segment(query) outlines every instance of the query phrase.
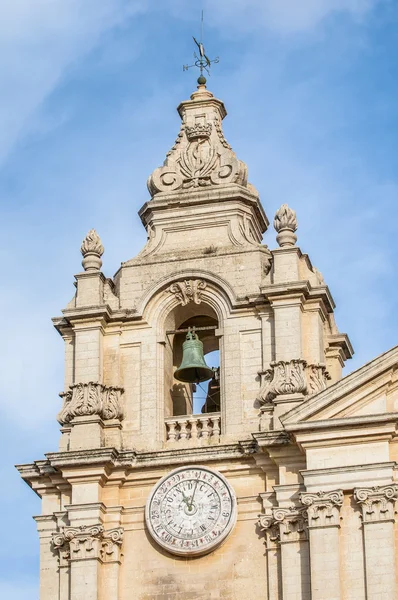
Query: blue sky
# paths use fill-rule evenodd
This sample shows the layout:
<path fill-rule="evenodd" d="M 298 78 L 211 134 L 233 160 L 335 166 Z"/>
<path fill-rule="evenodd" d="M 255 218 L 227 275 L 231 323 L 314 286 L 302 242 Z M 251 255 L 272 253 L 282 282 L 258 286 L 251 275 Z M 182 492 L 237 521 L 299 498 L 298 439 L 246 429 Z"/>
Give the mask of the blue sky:
<path fill-rule="evenodd" d="M 32 461 L 57 448 L 58 428 L 55 418 L 61 404 L 57 394 L 63 389 L 63 342 L 50 324 L 73 295 L 73 275 L 81 270 L 80 242 L 90 228 L 96 227 L 105 247 L 103 270 L 108 277 L 141 249 L 146 237 L 136 213 L 147 197 L 146 178 L 162 162 L 180 127 L 175 107 L 195 90 L 195 72 L 182 72 L 182 65 L 191 61 L 194 49 L 191 35 L 198 35 L 201 3 L 184 0 L 15 0 L 0 5 L 0 256 L 3 277 L 0 304 L 4 320 L 0 351 L 1 471 L 3 490 L 1 497 L 5 542 L 0 549 L 0 597 L 10 600 L 36 599 L 38 576 L 38 541 L 31 515 L 40 513 L 39 502 L 13 469 L 13 464 Z M 221 56 L 207 87 L 225 103 L 229 114 L 224 123 L 225 134 L 240 159 L 248 163 L 250 180 L 258 189 L 269 220 L 285 201 L 298 212 L 298 244 L 324 276 L 337 303 L 336 318 L 341 331 L 348 332 L 356 351 L 347 373 L 398 343 L 397 294 L 398 155 L 397 120 L 398 3 L 393 0 L 204 0 L 206 50 L 210 56 Z M 277 245 L 272 227 L 263 239 L 271 248 Z"/>

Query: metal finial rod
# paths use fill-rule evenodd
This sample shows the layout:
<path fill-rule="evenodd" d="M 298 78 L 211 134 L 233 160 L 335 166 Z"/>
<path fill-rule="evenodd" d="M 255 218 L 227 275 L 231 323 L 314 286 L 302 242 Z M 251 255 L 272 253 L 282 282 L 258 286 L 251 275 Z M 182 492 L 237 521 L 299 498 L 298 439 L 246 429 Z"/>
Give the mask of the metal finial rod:
<path fill-rule="evenodd" d="M 194 64 L 190 65 L 183 65 L 183 71 L 187 71 L 189 69 L 193 67 L 197 67 L 200 71 L 200 75 L 198 79 L 198 83 L 203 86 L 206 82 L 206 79 L 203 74 L 204 70 L 210 77 L 210 68 L 212 64 L 219 62 L 219 57 L 214 58 L 216 59 L 211 59 L 206 55 L 205 50 L 203 43 L 203 26 L 204 20 L 203 15 L 203 11 L 202 9 L 201 30 L 201 37 L 199 43 L 193 35 L 193 39 L 199 51 L 199 57 L 195 51 L 194 56 L 195 60 Z"/>

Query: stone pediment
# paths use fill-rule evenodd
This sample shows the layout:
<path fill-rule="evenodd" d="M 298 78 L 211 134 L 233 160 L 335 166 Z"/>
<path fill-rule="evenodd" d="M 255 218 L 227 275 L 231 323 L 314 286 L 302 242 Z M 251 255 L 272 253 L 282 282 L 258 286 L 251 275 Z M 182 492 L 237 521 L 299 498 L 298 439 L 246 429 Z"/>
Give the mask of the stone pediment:
<path fill-rule="evenodd" d="M 398 345 L 387 352 L 381 355 L 328 388 L 305 401 L 279 418 L 286 429 L 304 428 L 305 424 L 313 426 L 322 424 L 331 426 L 334 419 L 336 425 L 345 421 L 359 422 L 368 418 L 380 416 L 380 418 L 391 417 L 396 413 L 398 419 Z"/>

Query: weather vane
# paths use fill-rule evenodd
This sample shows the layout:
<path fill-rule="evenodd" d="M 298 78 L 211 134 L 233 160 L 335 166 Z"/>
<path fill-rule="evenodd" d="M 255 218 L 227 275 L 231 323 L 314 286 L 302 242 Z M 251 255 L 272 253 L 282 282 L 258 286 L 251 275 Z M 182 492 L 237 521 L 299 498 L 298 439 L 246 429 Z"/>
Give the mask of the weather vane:
<path fill-rule="evenodd" d="M 193 35 L 193 39 L 198 48 L 199 52 L 199 57 L 196 52 L 194 53 L 195 63 L 191 65 L 183 65 L 183 71 L 187 71 L 189 68 L 196 67 L 200 69 L 200 75 L 198 79 L 198 83 L 203 86 L 206 82 L 206 79 L 203 74 L 203 70 L 210 76 L 210 70 L 211 64 L 219 62 L 219 56 L 214 59 L 210 60 L 206 54 L 203 43 L 203 11 L 202 9 L 201 28 L 201 37 L 199 43 Z"/>

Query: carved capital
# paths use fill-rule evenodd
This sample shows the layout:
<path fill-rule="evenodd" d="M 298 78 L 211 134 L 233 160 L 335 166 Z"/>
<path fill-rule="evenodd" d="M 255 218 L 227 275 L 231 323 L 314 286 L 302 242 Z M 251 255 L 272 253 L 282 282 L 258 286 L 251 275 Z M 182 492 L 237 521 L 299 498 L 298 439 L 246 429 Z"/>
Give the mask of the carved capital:
<path fill-rule="evenodd" d="M 361 506 L 363 523 L 368 523 L 384 521 L 395 521 L 395 505 L 398 498 L 398 484 L 392 484 L 380 487 L 376 486 L 371 488 L 356 488 L 354 491 L 354 497 L 357 503 Z"/>
<path fill-rule="evenodd" d="M 122 528 L 116 528 L 110 530 L 104 531 L 101 549 L 100 553 L 100 557 L 103 562 L 116 562 L 120 561 L 120 557 L 123 540 L 123 536 L 124 532 Z"/>
<path fill-rule="evenodd" d="M 327 387 L 327 380 L 331 378 L 324 365 L 308 365 L 305 360 L 297 359 L 298 360 L 271 362 L 269 369 L 260 373 L 261 381 L 260 391 L 257 400 L 261 406 L 265 406 L 270 403 L 279 395 L 297 394 L 312 395 L 321 391 Z"/>
<path fill-rule="evenodd" d="M 92 526 L 66 527 L 60 532 L 53 534 L 52 539 L 53 549 L 59 553 L 60 566 L 64 566 L 74 560 L 98 559 L 104 562 L 112 562 L 120 560 L 120 551 L 123 540 L 123 528 L 117 528 L 105 531 L 103 525 L 96 525 Z"/>
<path fill-rule="evenodd" d="M 266 545 L 268 549 L 276 546 L 280 541 L 279 523 L 275 521 L 272 515 L 259 515 L 258 525 L 261 530 L 265 532 L 266 540 Z"/>
<path fill-rule="evenodd" d="M 185 280 L 176 282 L 171 285 L 167 290 L 169 293 L 173 294 L 183 307 L 193 301 L 196 304 L 200 304 L 202 301 L 202 291 L 206 289 L 207 283 L 203 280 L 198 279 L 194 280 Z"/>
<path fill-rule="evenodd" d="M 304 541 L 307 540 L 307 519 L 306 508 L 296 507 L 293 506 L 286 508 L 277 507 L 272 509 L 272 514 L 268 515 L 260 515 L 258 523 L 261 529 L 266 531 L 266 533 L 269 537 L 270 541 L 283 543 Z"/>
<path fill-rule="evenodd" d="M 300 493 L 300 500 L 303 505 L 307 507 L 308 522 L 310 528 L 325 527 L 336 527 L 340 526 L 340 509 L 343 503 L 344 497 L 343 493 L 340 489 L 335 491 L 325 492 L 321 491 L 314 493 Z"/>
<path fill-rule="evenodd" d="M 83 257 L 82 265 L 86 271 L 99 271 L 102 265 L 101 257 L 104 252 L 104 248 L 101 242 L 101 240 L 95 229 L 91 229 L 83 241 L 81 247 L 81 252 L 84 258 Z"/>
<path fill-rule="evenodd" d="M 124 391 L 123 388 L 108 386 L 94 382 L 80 383 L 72 385 L 68 391 L 60 394 L 64 401 L 64 405 L 57 418 L 59 423 L 63 425 L 71 422 L 74 417 L 96 415 L 104 420 L 117 419 L 123 419 L 123 414 L 121 404 L 121 397 Z"/>

